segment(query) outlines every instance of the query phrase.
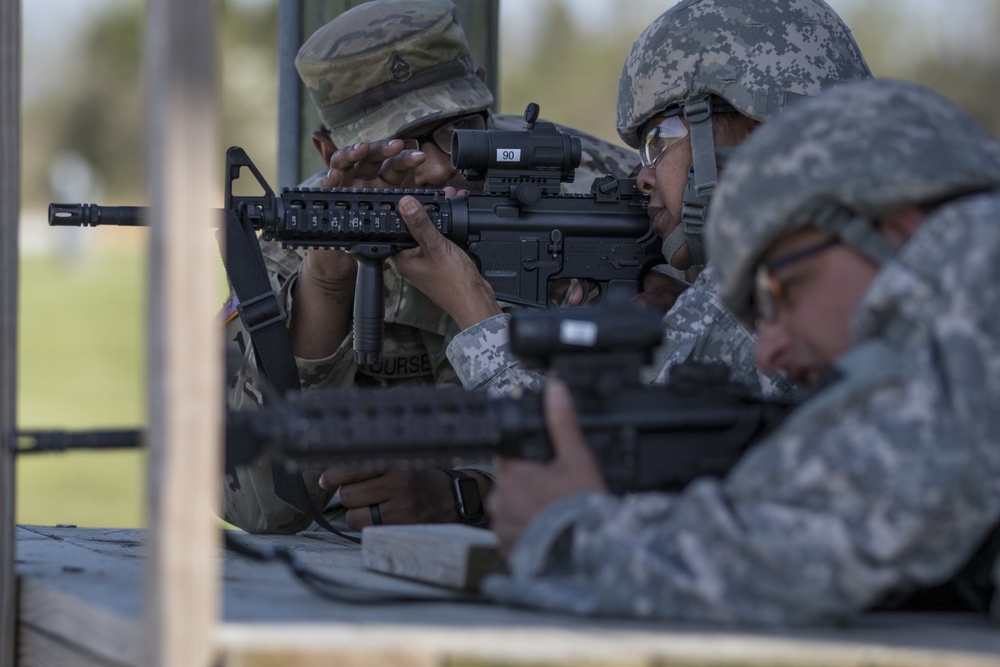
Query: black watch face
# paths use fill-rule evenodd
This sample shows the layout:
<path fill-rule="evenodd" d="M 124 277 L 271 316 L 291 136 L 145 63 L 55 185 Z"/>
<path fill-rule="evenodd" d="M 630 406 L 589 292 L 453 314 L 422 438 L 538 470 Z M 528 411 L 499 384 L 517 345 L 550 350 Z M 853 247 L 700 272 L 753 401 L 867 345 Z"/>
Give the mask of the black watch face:
<path fill-rule="evenodd" d="M 473 479 L 457 479 L 456 482 L 459 500 L 459 511 L 463 518 L 474 519 L 480 518 L 483 514 L 483 510 L 482 499 L 479 490 L 478 483 Z"/>

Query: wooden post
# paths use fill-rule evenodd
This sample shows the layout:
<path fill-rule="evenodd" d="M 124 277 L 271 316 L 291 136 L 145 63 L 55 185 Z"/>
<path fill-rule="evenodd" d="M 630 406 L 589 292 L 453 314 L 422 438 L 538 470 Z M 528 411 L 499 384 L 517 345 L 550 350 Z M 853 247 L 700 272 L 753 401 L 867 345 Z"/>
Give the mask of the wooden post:
<path fill-rule="evenodd" d="M 219 259 L 213 229 L 217 221 L 209 209 L 221 206 L 221 188 L 224 178 L 218 137 L 216 31 L 216 3 L 199 0 L 148 0 L 146 29 L 148 49 L 147 75 L 149 131 L 148 160 L 152 211 L 149 294 L 149 530 L 145 606 L 144 664 L 156 667 L 206 667 L 215 663 L 215 634 L 219 616 L 219 568 L 220 526 L 213 513 L 219 503 L 222 389 L 221 338 L 211 323 L 218 304 L 219 286 L 215 284 Z"/>
<path fill-rule="evenodd" d="M 17 611 L 14 544 L 15 502 L 14 456 L 9 435 L 16 426 L 16 342 L 18 262 L 18 229 L 20 201 L 20 128 L 21 74 L 21 25 L 20 0 L 0 0 L 0 667 L 14 667 L 16 655 L 15 631 Z"/>
<path fill-rule="evenodd" d="M 486 82 L 494 96 L 493 112 L 497 111 L 500 105 L 499 92 L 500 73 L 499 52 L 499 0 L 453 0 L 458 10 L 459 18 L 467 37 L 474 62 L 478 66 L 484 67 L 486 71 Z"/>

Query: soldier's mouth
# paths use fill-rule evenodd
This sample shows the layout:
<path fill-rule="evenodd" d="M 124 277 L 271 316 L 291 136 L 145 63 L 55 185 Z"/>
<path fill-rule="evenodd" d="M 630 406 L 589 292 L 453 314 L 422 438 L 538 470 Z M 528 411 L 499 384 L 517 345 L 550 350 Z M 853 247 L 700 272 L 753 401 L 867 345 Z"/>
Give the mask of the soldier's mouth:
<path fill-rule="evenodd" d="M 675 225 L 672 225 L 669 213 L 665 207 L 659 206 L 648 206 L 647 211 L 650 218 L 654 232 L 662 239 L 666 239 L 669 234 Z"/>

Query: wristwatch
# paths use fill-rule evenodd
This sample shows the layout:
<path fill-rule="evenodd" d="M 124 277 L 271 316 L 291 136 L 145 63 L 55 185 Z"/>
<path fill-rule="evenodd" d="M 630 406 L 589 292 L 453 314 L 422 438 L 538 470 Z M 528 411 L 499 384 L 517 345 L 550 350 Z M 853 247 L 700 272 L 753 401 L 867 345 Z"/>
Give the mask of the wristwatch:
<path fill-rule="evenodd" d="M 482 524 L 484 516 L 483 505 L 478 483 L 474 478 L 459 470 L 444 470 L 452 477 L 452 487 L 459 517 L 461 522 L 467 524 Z"/>

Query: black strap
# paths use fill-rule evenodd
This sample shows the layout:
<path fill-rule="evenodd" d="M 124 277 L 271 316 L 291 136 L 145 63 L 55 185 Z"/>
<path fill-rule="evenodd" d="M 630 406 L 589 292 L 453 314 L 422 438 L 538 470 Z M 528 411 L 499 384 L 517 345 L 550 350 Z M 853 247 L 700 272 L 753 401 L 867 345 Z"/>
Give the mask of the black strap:
<path fill-rule="evenodd" d="M 285 311 L 283 305 L 271 287 L 259 242 L 252 225 L 234 210 L 227 210 L 225 264 L 229 280 L 238 298 L 237 308 L 244 327 L 251 338 L 262 375 L 269 385 L 281 395 L 301 389 L 294 356 L 285 323 Z"/>
<path fill-rule="evenodd" d="M 281 397 L 301 390 L 297 367 L 285 322 L 285 312 L 283 305 L 271 286 L 260 245 L 251 221 L 232 206 L 227 206 L 224 262 L 229 280 L 239 302 L 237 307 L 244 327 L 250 336 L 263 380 Z M 292 473 L 272 463 L 272 477 L 276 496 L 291 507 L 307 515 L 321 527 L 341 537 L 359 543 L 359 538 L 343 534 L 329 523 L 313 503 L 301 474 Z"/>

